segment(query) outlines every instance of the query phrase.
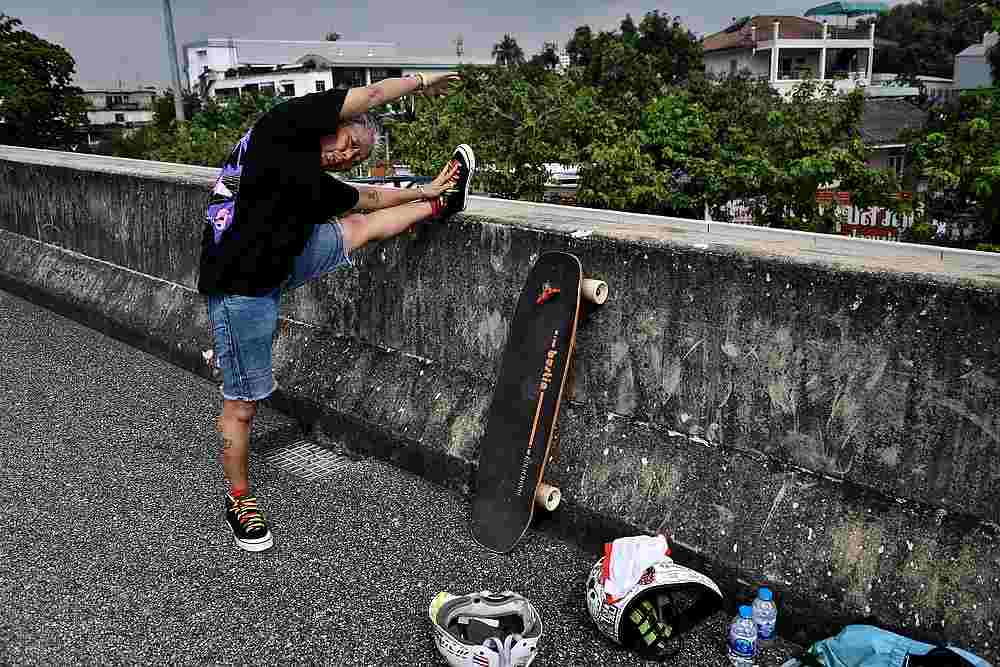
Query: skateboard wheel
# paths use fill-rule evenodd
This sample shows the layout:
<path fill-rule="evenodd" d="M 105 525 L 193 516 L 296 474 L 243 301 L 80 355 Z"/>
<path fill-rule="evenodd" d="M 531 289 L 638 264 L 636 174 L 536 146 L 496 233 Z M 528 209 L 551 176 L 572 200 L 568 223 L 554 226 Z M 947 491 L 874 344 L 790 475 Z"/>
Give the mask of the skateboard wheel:
<path fill-rule="evenodd" d="M 582 295 L 586 300 L 599 305 L 605 303 L 608 297 L 609 290 L 606 282 L 594 279 L 584 279 L 581 287 L 582 291 Z"/>
<path fill-rule="evenodd" d="M 536 491 L 535 498 L 536 503 L 542 508 L 550 512 L 555 510 L 561 502 L 561 492 L 557 487 L 543 483 L 538 486 Z"/>

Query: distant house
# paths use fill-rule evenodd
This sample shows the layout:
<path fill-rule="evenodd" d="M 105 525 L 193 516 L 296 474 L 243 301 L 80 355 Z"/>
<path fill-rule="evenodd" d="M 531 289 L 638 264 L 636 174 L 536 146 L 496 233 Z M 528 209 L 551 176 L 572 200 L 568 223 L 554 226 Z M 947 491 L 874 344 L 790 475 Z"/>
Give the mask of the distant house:
<path fill-rule="evenodd" d="M 388 42 L 243 40 L 213 38 L 184 45 L 184 69 L 190 89 L 207 98 L 239 96 L 245 92 L 254 92 L 285 97 L 295 97 L 330 89 L 363 86 L 384 79 L 419 73 L 428 73 L 453 70 L 462 64 L 493 64 L 493 61 L 458 56 L 402 54 L 397 44 Z"/>
<path fill-rule="evenodd" d="M 990 65 L 987 59 L 987 51 L 998 43 L 998 33 L 985 33 L 982 43 L 972 45 L 955 55 L 953 80 L 955 90 L 966 90 L 993 86 Z"/>
<path fill-rule="evenodd" d="M 797 16 L 783 15 L 758 15 L 743 18 L 721 31 L 703 38 L 702 45 L 706 72 L 718 75 L 735 75 L 744 71 L 767 79 L 778 92 L 788 95 L 806 79 L 831 81 L 837 91 L 848 91 L 871 82 L 876 43 L 875 25 L 842 27 Z"/>
<path fill-rule="evenodd" d="M 127 134 L 142 126 L 152 123 L 154 118 L 154 103 L 158 90 L 153 86 L 142 86 L 130 87 L 86 84 L 81 86 L 84 97 L 88 104 L 87 144 L 94 144 L 107 139 L 116 134 Z"/>
<path fill-rule="evenodd" d="M 901 177 L 906 167 L 905 155 L 908 144 L 905 136 L 906 132 L 922 128 L 928 119 L 929 111 L 916 104 L 914 99 L 896 98 L 879 99 L 866 99 L 863 112 L 859 133 L 864 143 L 872 152 L 868 165 L 874 168 L 889 169 Z"/>

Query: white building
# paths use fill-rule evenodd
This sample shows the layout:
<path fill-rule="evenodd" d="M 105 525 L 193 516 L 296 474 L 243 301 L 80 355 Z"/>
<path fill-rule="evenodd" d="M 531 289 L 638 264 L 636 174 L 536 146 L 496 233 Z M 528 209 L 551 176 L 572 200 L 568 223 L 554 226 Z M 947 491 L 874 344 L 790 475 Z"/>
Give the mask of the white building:
<path fill-rule="evenodd" d="M 461 64 L 488 65 L 494 61 L 454 56 L 401 54 L 397 44 L 389 42 L 312 41 L 285 41 L 212 38 L 204 41 L 185 44 L 183 69 L 190 89 L 208 98 L 240 95 L 242 90 L 293 97 L 330 89 L 362 86 L 384 79 L 418 73 L 429 73 L 455 70 Z"/>
<path fill-rule="evenodd" d="M 153 86 L 117 87 L 85 84 L 80 86 L 83 90 L 83 96 L 88 103 L 87 118 L 88 116 L 87 141 L 91 145 L 103 139 L 107 139 L 115 133 L 128 134 L 137 128 L 152 123 L 154 119 L 154 102 L 157 95 L 157 88 Z"/>
<path fill-rule="evenodd" d="M 876 46 L 875 25 L 841 27 L 796 16 L 778 15 L 760 15 L 744 18 L 723 30 L 702 39 L 706 72 L 722 75 L 735 75 L 746 70 L 753 75 L 767 78 L 773 88 L 786 96 L 807 79 L 833 82 L 835 90 L 845 92 L 868 85 L 872 81 L 874 56 Z M 877 90 L 870 93 L 876 96 L 881 94 Z"/>
<path fill-rule="evenodd" d="M 985 33 L 982 43 L 971 45 L 956 55 L 954 63 L 953 77 L 955 90 L 965 90 L 992 86 L 992 78 L 990 66 L 987 57 L 987 51 L 998 43 L 998 33 Z"/>
<path fill-rule="evenodd" d="M 888 73 L 874 73 L 869 84 L 870 88 L 866 90 L 866 95 L 870 97 L 919 97 L 921 87 L 928 99 L 933 102 L 944 102 L 950 99 L 953 93 L 953 79 L 924 75 L 919 75 L 912 77 L 914 84 L 904 82 L 898 74 Z"/>
<path fill-rule="evenodd" d="M 107 86 L 83 86 L 83 95 L 88 103 L 88 119 L 91 125 L 116 125 L 135 126 L 153 122 L 153 104 L 158 90 L 153 86 L 125 88 L 119 88 Z"/>

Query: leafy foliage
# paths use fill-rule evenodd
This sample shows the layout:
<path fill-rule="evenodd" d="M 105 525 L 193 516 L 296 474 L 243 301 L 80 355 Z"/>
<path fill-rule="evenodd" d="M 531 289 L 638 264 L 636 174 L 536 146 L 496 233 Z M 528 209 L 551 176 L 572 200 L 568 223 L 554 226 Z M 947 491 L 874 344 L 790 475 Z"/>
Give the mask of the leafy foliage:
<path fill-rule="evenodd" d="M 953 74 L 954 56 L 970 45 L 979 42 L 984 32 L 990 28 L 990 19 L 983 9 L 990 5 L 979 0 L 924 0 L 896 4 L 886 13 L 877 19 L 877 33 L 880 38 L 896 43 L 880 45 L 877 51 L 875 66 L 877 71 L 907 74 L 923 74 L 951 78 Z M 859 25 L 867 25 L 869 21 L 859 21 Z"/>
<path fill-rule="evenodd" d="M 912 157 L 916 166 L 928 180 L 929 204 L 934 214 L 944 219 L 977 219 L 983 227 L 983 232 L 993 242 L 1000 241 L 1000 88 L 962 94 L 958 102 L 934 113 L 926 128 L 919 134 L 912 149 Z"/>
<path fill-rule="evenodd" d="M 169 130 L 176 121 L 176 114 L 173 90 L 167 89 L 156 97 L 153 104 L 154 124 L 162 130 Z M 196 94 L 188 92 L 183 95 L 183 106 L 185 119 L 190 119 L 201 110 L 202 104 L 200 97 Z"/>
<path fill-rule="evenodd" d="M 179 123 L 173 118 L 174 112 L 172 97 L 169 102 L 169 107 L 160 99 L 155 122 L 113 142 L 109 152 L 115 156 L 208 166 L 217 166 L 226 158 L 234 145 L 261 115 L 280 102 L 280 98 L 262 95 L 245 95 L 239 98 L 222 102 L 211 100 L 188 121 Z"/>
<path fill-rule="evenodd" d="M 0 13 L 0 117 L 2 121 L 3 141 L 11 144 L 41 148 L 64 148 L 76 143 L 77 129 L 86 123 L 87 104 L 80 88 L 70 85 L 75 71 L 75 61 L 65 48 L 40 38 L 28 31 L 19 29 L 22 21 Z"/>
<path fill-rule="evenodd" d="M 523 51 L 514 38 L 509 34 L 505 34 L 502 40 L 493 47 L 492 54 L 497 65 L 510 66 L 524 65 L 525 59 Z"/>
<path fill-rule="evenodd" d="M 453 93 L 446 97 L 437 99 L 420 98 L 417 109 L 418 121 L 394 125 L 393 139 L 397 154 L 405 155 L 408 164 L 418 173 L 435 174 L 450 157 L 455 144 L 473 143 L 480 166 L 478 187 L 501 197 L 540 199 L 548 175 L 543 164 L 555 161 L 575 162 L 574 140 L 582 121 L 570 80 L 555 73 L 528 65 L 520 68 L 467 66 L 461 69 L 461 82 Z"/>
<path fill-rule="evenodd" d="M 734 199 L 754 202 L 756 217 L 772 226 L 831 232 L 834 221 L 817 203 L 816 190 L 834 183 L 851 190 L 859 205 L 896 205 L 890 195 L 897 187 L 891 175 L 866 167 L 866 148 L 851 134 L 861 115 L 861 95 L 835 96 L 831 88 L 819 93 L 813 84 L 804 85 L 791 100 L 783 100 L 763 82 L 735 76 L 718 82 L 699 81 L 685 87 L 673 87 L 644 106 L 633 126 L 628 115 L 607 113 L 597 116 L 595 136 L 583 152 L 585 165 L 581 170 L 580 199 L 591 206 L 699 217 L 708 206 L 716 216 L 724 215 L 717 207 Z"/>
<path fill-rule="evenodd" d="M 683 27 L 677 18 L 671 19 L 657 11 L 648 12 L 637 27 L 629 15 L 621 22 L 621 32 L 601 32 L 595 38 L 589 26 L 578 27 L 566 48 L 572 64 L 577 65 L 582 84 L 599 89 L 608 95 L 609 100 L 618 100 L 621 108 L 626 109 L 635 104 L 645 104 L 662 90 L 663 86 L 683 82 L 703 68 L 702 54 L 700 44 L 694 35 Z"/>

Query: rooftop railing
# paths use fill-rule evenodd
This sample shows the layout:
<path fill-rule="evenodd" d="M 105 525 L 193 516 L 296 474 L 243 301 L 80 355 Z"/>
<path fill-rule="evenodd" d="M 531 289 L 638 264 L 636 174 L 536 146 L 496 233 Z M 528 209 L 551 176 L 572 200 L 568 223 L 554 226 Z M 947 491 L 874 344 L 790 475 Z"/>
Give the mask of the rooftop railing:
<path fill-rule="evenodd" d="M 779 24 L 778 39 L 811 40 L 824 40 L 824 35 L 823 25 L 814 27 L 797 25 L 785 25 Z M 825 39 L 830 40 L 867 40 L 872 37 L 871 28 L 867 26 L 858 26 L 848 27 L 827 25 Z M 762 26 L 758 26 L 755 32 L 755 39 L 756 43 L 773 41 L 774 35 L 773 24 Z"/>

